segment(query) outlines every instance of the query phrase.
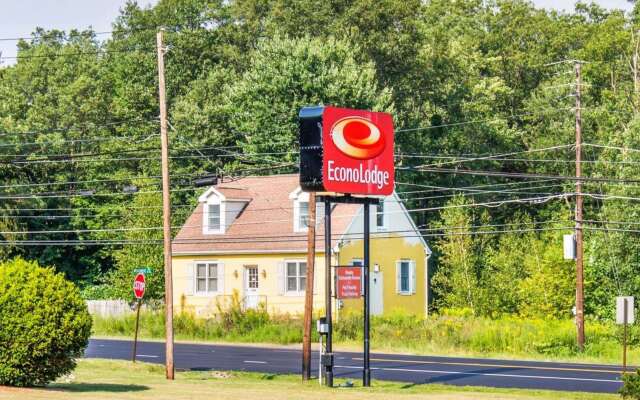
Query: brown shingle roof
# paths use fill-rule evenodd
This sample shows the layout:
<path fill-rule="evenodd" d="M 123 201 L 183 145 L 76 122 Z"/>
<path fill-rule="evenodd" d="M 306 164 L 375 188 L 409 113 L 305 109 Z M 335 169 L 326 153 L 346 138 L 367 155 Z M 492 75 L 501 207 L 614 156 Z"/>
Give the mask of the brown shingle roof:
<path fill-rule="evenodd" d="M 223 234 L 202 234 L 203 204 L 199 204 L 174 239 L 172 249 L 175 254 L 244 252 L 249 253 L 297 251 L 306 253 L 307 245 L 307 233 L 294 233 L 293 208 L 293 200 L 288 197 L 299 185 L 298 174 L 293 175 L 278 175 L 243 178 L 233 182 L 221 184 L 215 188 L 229 199 L 249 200 L 245 208 Z M 333 245 L 337 244 L 337 237 L 346 231 L 353 218 L 361 206 L 354 204 L 336 204 L 333 210 L 332 227 Z M 316 252 L 324 252 L 324 224 L 320 223 L 317 230 Z"/>

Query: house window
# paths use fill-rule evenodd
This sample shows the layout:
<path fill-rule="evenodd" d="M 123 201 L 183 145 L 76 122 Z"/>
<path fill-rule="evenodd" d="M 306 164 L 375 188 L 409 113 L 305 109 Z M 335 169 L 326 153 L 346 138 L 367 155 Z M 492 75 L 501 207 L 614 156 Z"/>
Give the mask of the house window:
<path fill-rule="evenodd" d="M 299 230 L 305 230 L 308 228 L 309 224 L 309 204 L 310 203 L 301 201 L 301 202 L 297 203 L 299 204 L 298 223 Z"/>
<path fill-rule="evenodd" d="M 385 226 L 384 221 L 385 223 L 384 212 L 384 201 L 381 201 L 377 207 L 376 214 L 376 227 L 381 228 Z"/>
<path fill-rule="evenodd" d="M 220 204 L 208 204 L 208 229 L 211 231 L 220 231 Z"/>
<path fill-rule="evenodd" d="M 405 293 L 410 291 L 409 282 L 410 277 L 409 270 L 410 269 L 409 262 L 405 261 L 404 261 L 400 263 L 400 291 Z"/>
<path fill-rule="evenodd" d="M 299 261 L 291 261 L 286 263 L 286 292 L 304 292 L 306 285 L 306 262 Z"/>
<path fill-rule="evenodd" d="M 200 293 L 209 293 L 218 291 L 218 265 L 215 263 L 196 263 L 196 291 Z"/>
<path fill-rule="evenodd" d="M 416 273 L 415 262 L 411 260 L 401 260 L 396 263 L 396 290 L 398 294 L 409 295 L 415 293 L 416 285 Z"/>

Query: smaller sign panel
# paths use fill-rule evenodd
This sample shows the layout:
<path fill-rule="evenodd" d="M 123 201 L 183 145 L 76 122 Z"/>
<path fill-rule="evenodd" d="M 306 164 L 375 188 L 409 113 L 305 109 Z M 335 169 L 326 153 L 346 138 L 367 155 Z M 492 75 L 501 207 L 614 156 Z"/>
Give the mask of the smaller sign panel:
<path fill-rule="evenodd" d="M 144 268 L 138 268 L 133 271 L 137 274 L 141 274 L 150 275 L 152 274 L 152 272 L 151 268 L 147 267 L 142 267 Z"/>
<path fill-rule="evenodd" d="M 336 295 L 338 299 L 347 299 L 360 298 L 362 294 L 362 267 L 358 266 L 341 266 L 336 268 Z"/>
<path fill-rule="evenodd" d="M 134 294 L 137 299 L 142 299 L 144 295 L 146 287 L 145 275 L 141 273 L 138 273 L 135 278 L 134 281 L 133 288 Z"/>
<path fill-rule="evenodd" d="M 616 299 L 616 324 L 624 324 L 624 310 L 625 300 L 626 298 L 627 310 L 627 324 L 634 324 L 635 319 L 634 310 L 634 297 L 630 296 L 617 296 Z"/>

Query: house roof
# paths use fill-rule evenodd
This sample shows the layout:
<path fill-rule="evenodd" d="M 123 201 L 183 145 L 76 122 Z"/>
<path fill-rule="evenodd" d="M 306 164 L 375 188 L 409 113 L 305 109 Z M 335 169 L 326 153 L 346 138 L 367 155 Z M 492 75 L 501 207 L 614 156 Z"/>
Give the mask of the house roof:
<path fill-rule="evenodd" d="M 307 232 L 293 232 L 293 200 L 288 196 L 299 187 L 299 178 L 297 174 L 290 175 L 280 175 L 248 177 L 215 186 L 215 190 L 222 194 L 229 200 L 240 199 L 246 201 L 245 207 L 223 234 L 204 234 L 202 229 L 203 219 L 203 202 L 199 203 L 173 241 L 172 250 L 175 254 L 255 253 L 284 252 L 307 252 Z M 359 204 L 335 204 L 332 213 L 332 247 L 336 245 L 340 236 L 345 233 L 349 225 L 360 208 Z M 316 236 L 316 251 L 324 252 L 324 222 L 317 225 Z"/>

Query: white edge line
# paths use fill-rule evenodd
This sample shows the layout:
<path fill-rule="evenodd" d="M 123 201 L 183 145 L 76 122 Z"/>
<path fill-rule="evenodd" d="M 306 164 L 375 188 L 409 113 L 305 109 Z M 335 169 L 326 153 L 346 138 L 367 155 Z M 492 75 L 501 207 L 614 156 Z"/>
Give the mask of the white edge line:
<path fill-rule="evenodd" d="M 464 372 L 454 371 L 426 370 L 399 368 L 388 368 L 372 367 L 372 370 L 398 371 L 405 372 L 417 372 L 426 373 L 447 374 L 470 375 L 500 377 L 517 378 L 538 379 L 547 379 L 579 381 L 599 382 L 616 383 L 621 383 L 621 380 L 596 379 L 592 378 L 557 377 L 553 376 L 545 376 L 525 375 L 509 374 L 487 373 Z M 340 366 L 336 365 L 335 368 L 356 369 L 363 369 L 359 366 Z"/>
<path fill-rule="evenodd" d="M 258 364 L 267 364 L 267 362 L 265 361 L 256 361 L 250 360 L 246 360 L 242 362 L 245 362 L 243 363 Z"/>

